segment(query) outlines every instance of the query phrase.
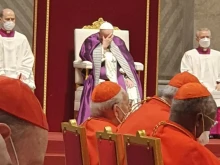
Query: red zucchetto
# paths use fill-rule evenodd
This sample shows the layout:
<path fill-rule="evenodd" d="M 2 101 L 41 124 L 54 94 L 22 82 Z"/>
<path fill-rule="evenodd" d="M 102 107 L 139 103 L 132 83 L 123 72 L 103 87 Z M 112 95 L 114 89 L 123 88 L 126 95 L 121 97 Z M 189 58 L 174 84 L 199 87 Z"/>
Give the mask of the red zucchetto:
<path fill-rule="evenodd" d="M 24 83 L 21 80 L 17 79 L 9 78 L 4 76 L 0 76 L 0 111 L 3 111 L 20 119 L 22 119 L 33 124 L 34 125 L 42 128 L 48 130 L 48 125 L 46 117 L 39 102 L 37 98 L 29 87 Z"/>
<path fill-rule="evenodd" d="M 183 85 L 187 83 L 195 82 L 196 83 L 200 83 L 198 79 L 193 75 L 186 71 L 185 72 L 179 73 L 174 76 L 170 81 L 168 84 L 169 85 L 174 87 L 179 88 Z"/>
<path fill-rule="evenodd" d="M 121 88 L 118 84 L 110 81 L 107 81 L 103 82 L 97 85 L 94 89 L 92 93 L 92 101 L 95 102 L 104 102 L 109 100 L 115 96 L 120 92 Z"/>
<path fill-rule="evenodd" d="M 174 99 L 181 100 L 192 99 L 196 98 L 207 97 L 211 95 L 210 93 L 205 86 L 199 83 L 188 83 L 179 88 L 174 98 Z"/>

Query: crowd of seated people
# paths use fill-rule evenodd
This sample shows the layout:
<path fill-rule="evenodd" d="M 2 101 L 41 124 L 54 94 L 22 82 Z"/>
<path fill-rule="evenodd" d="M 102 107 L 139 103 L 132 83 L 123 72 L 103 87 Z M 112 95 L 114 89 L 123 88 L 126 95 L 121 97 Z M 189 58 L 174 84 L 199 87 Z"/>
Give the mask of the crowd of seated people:
<path fill-rule="evenodd" d="M 163 163 L 166 165 L 191 165 L 195 164 L 206 165 L 213 165 L 220 164 L 220 162 L 217 157 L 208 150 L 205 146 L 209 141 L 209 132 L 212 126 L 216 124 L 215 119 L 217 108 L 216 104 L 209 91 L 199 81 L 195 76 L 187 72 L 183 72 L 176 75 L 171 79 L 169 83 L 164 89 L 161 97 L 156 96 L 148 97 L 136 111 L 132 111 L 127 94 L 118 84 L 109 81 L 103 82 L 96 86 L 92 92 L 91 115 L 81 126 L 85 127 L 87 136 L 88 149 L 90 157 L 90 161 L 91 165 L 98 165 L 99 163 L 97 145 L 96 132 L 103 131 L 106 126 L 112 127 L 112 131 L 121 135 L 128 134 L 135 135 L 138 130 L 145 130 L 148 136 L 160 138 L 161 140 L 161 148 L 163 159 Z M 124 160 L 122 160 L 121 164 L 125 164 Z"/>

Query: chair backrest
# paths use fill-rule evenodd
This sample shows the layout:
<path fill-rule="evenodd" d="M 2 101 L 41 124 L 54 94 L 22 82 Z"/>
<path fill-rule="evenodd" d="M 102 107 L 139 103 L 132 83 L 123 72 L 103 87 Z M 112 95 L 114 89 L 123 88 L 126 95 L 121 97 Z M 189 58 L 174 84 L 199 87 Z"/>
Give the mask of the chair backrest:
<path fill-rule="evenodd" d="M 114 134 L 112 131 L 111 127 L 105 127 L 104 132 L 98 132 L 96 133 L 98 150 L 99 156 L 99 165 L 122 165 L 120 164 L 121 156 L 123 151 L 122 144 L 122 139 L 120 135 L 118 134 Z"/>
<path fill-rule="evenodd" d="M 86 134 L 85 128 L 78 126 L 77 127 L 76 120 L 74 119 L 68 122 L 64 122 L 61 124 L 63 135 L 64 143 L 65 147 L 65 151 L 66 165 L 71 165 L 75 164 L 80 165 L 88 165 L 90 164 L 89 159 L 88 151 L 87 147 Z"/>
<path fill-rule="evenodd" d="M 75 29 L 74 32 L 74 47 L 75 61 L 78 61 L 82 59 L 79 56 L 79 55 L 82 45 L 86 38 L 87 38 L 91 35 L 100 31 L 99 30 L 100 25 L 105 21 L 101 18 L 99 18 L 99 20 L 92 23 L 94 24 L 85 26 L 81 29 Z M 124 41 L 127 48 L 129 51 L 129 31 L 127 30 L 120 30 L 119 28 L 115 27 L 114 28 L 114 35 L 118 36 L 119 37 Z M 82 84 L 83 83 L 81 73 L 79 69 L 75 69 L 75 83 L 80 84 Z"/>
<path fill-rule="evenodd" d="M 145 132 L 143 129 L 142 131 L 138 131 L 136 136 L 128 135 L 124 135 L 125 154 L 125 158 L 127 163 L 127 165 L 135 165 L 140 164 L 145 165 L 163 165 L 163 162 L 161 148 L 161 144 L 160 139 L 151 137 L 147 137 Z"/>

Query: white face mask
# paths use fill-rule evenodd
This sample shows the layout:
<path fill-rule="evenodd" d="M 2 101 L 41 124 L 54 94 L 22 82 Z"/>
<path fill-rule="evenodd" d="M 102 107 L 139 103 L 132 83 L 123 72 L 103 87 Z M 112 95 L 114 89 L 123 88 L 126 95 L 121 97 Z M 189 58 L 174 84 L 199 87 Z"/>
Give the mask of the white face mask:
<path fill-rule="evenodd" d="M 210 131 L 204 131 L 197 140 L 200 144 L 205 145 L 209 143 L 209 139 Z"/>
<path fill-rule="evenodd" d="M 203 38 L 199 40 L 199 45 L 203 48 L 208 48 L 210 45 L 210 39 L 208 38 Z"/>
<path fill-rule="evenodd" d="M 5 22 L 4 22 L 3 26 L 6 31 L 12 31 L 14 29 L 15 25 L 16 24 L 12 21 L 7 21 Z"/>
<path fill-rule="evenodd" d="M 13 142 L 11 136 L 9 139 L 12 146 L 12 148 L 14 152 L 14 154 L 16 161 L 17 164 L 15 165 L 19 165 L 19 162 L 16 150 Z"/>

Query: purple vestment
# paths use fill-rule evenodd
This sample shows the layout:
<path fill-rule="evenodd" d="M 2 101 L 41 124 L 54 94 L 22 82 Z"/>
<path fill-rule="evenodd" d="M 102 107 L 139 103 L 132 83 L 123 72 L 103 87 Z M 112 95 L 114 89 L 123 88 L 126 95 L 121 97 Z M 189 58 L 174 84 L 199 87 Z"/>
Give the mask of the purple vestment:
<path fill-rule="evenodd" d="M 90 73 L 88 77 L 84 82 L 84 87 L 82 92 L 80 104 L 79 113 L 77 120 L 78 124 L 80 124 L 86 120 L 90 115 L 90 103 L 92 91 L 94 87 L 94 68 Z M 129 65 L 133 75 L 136 81 L 141 100 L 142 98 L 142 90 L 141 83 L 134 65 L 134 61 L 125 44 L 123 40 L 116 36 L 113 37 L 113 42 L 116 44 Z M 99 33 L 95 33 L 87 38 L 84 42 L 81 49 L 80 54 L 81 59 L 84 61 L 88 61 L 92 62 L 94 67 L 93 58 L 93 51 L 100 43 L 99 37 Z M 119 67 L 117 67 L 118 71 L 117 72 L 117 77 L 118 83 L 122 88 L 126 90 L 126 87 L 124 79 L 124 75 L 122 75 L 119 71 Z M 107 79 L 105 67 L 103 65 L 101 68 L 100 75 L 100 79 Z"/>

